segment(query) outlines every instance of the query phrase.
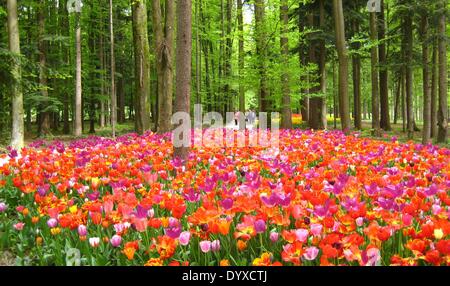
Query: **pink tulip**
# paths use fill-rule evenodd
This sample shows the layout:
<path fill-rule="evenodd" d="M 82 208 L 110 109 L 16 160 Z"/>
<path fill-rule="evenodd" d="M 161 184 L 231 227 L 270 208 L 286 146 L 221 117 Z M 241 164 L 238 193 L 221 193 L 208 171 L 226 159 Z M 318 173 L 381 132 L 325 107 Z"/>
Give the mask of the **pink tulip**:
<path fill-rule="evenodd" d="M 120 246 L 122 241 L 122 237 L 118 235 L 114 235 L 111 239 L 110 242 L 113 247 L 118 247 Z"/>
<path fill-rule="evenodd" d="M 220 241 L 218 240 L 214 240 L 211 244 L 211 250 L 214 252 L 216 252 L 220 250 Z"/>
<path fill-rule="evenodd" d="M 303 255 L 304 258 L 309 261 L 315 260 L 318 255 L 319 251 L 319 249 L 318 248 L 313 246 L 306 249 L 304 254 Z"/>
<path fill-rule="evenodd" d="M 184 231 L 186 232 L 182 232 L 179 237 L 179 241 L 181 245 L 185 246 L 189 244 L 190 240 L 190 235 L 191 235 L 189 231 Z"/>
<path fill-rule="evenodd" d="M 54 218 L 50 218 L 47 222 L 48 227 L 50 228 L 54 228 L 58 225 L 58 221 Z"/>
<path fill-rule="evenodd" d="M 306 242 L 308 237 L 308 230 L 304 229 L 297 229 L 295 232 L 297 240 L 300 242 Z"/>
<path fill-rule="evenodd" d="M 211 242 L 209 241 L 201 241 L 199 244 L 202 252 L 204 253 L 208 253 L 211 249 Z"/>
<path fill-rule="evenodd" d="M 279 233 L 275 232 L 271 232 L 270 235 L 270 240 L 274 243 L 278 241 L 279 237 Z"/>
<path fill-rule="evenodd" d="M 356 219 L 356 223 L 358 227 L 359 227 L 363 226 L 364 222 L 364 218 L 363 217 L 359 217 Z"/>
<path fill-rule="evenodd" d="M 25 223 L 20 222 L 15 224 L 14 225 L 13 227 L 17 230 L 20 231 L 24 228 L 25 224 Z"/>
<path fill-rule="evenodd" d="M 7 208 L 7 206 L 4 202 L 0 202 L 0 213 L 5 212 Z"/>
<path fill-rule="evenodd" d="M 320 236 L 322 232 L 323 226 L 320 224 L 311 224 L 310 229 L 311 227 L 311 233 L 315 236 Z"/>
<path fill-rule="evenodd" d="M 376 266 L 380 265 L 381 257 L 380 250 L 376 248 L 372 248 L 368 249 L 365 256 L 363 254 L 363 261 L 366 267 L 367 266 Z"/>
<path fill-rule="evenodd" d="M 407 214 L 403 214 L 402 217 L 402 221 L 404 225 L 405 226 L 407 227 L 411 225 L 412 223 L 412 221 L 413 217 L 411 215 Z"/>
<path fill-rule="evenodd" d="M 79 225 L 78 228 L 78 232 L 79 236 L 86 236 L 87 234 L 87 229 L 85 225 Z"/>
<path fill-rule="evenodd" d="M 432 211 L 433 215 L 437 215 L 441 212 L 441 208 L 442 209 L 440 205 L 433 204 L 432 207 Z"/>

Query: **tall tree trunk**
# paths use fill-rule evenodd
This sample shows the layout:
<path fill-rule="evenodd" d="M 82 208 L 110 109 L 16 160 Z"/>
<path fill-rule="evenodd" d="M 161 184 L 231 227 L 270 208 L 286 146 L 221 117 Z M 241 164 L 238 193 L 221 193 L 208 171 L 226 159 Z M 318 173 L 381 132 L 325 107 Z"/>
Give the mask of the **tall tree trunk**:
<path fill-rule="evenodd" d="M 46 1 L 40 1 L 38 8 L 38 39 L 39 61 L 39 77 L 40 93 L 43 98 L 49 98 L 48 90 L 47 69 L 47 44 L 45 38 L 45 18 L 48 16 L 46 12 Z M 39 132 L 38 136 L 40 137 L 48 135 L 50 132 L 50 114 L 48 108 L 49 101 L 47 99 L 42 102 L 40 111 L 41 113 Z"/>
<path fill-rule="evenodd" d="M 232 6 L 233 0 L 226 0 L 226 40 L 225 45 L 224 68 L 224 78 L 225 82 L 224 89 L 227 109 L 226 107 L 224 111 L 235 110 L 232 104 L 231 91 L 230 81 L 231 73 L 231 69 L 232 43 Z"/>
<path fill-rule="evenodd" d="M 305 37 L 304 33 L 306 28 L 304 21 L 304 15 L 300 9 L 298 9 L 298 22 L 299 36 L 300 34 L 299 41 L 299 63 L 301 68 L 307 67 L 307 53 L 305 52 L 307 49 L 305 42 Z M 301 93 L 303 97 L 300 101 L 300 108 L 303 122 L 308 123 L 309 119 L 309 99 L 307 95 L 308 91 L 307 89 L 301 89 Z M 303 72 L 300 77 L 300 81 L 307 83 L 308 81 L 308 75 L 304 75 Z"/>
<path fill-rule="evenodd" d="M 123 59 L 119 60 L 119 68 L 121 71 L 121 75 L 119 79 L 117 81 L 117 90 L 118 100 L 117 117 L 117 121 L 122 124 L 125 123 L 125 95 L 126 97 L 125 90 L 125 75 L 123 72 L 125 68 Z"/>
<path fill-rule="evenodd" d="M 397 124 L 399 116 L 399 109 L 401 105 L 400 101 L 401 99 L 401 95 L 402 77 L 402 73 L 399 73 L 397 84 L 397 89 L 395 97 L 394 116 L 394 124 Z"/>
<path fill-rule="evenodd" d="M 408 138 L 412 139 L 414 135 L 414 124 L 413 101 L 413 69 L 412 65 L 413 57 L 413 39 L 412 20 L 412 16 L 409 14 L 405 16 L 403 27 L 404 25 L 405 49 L 405 60 L 404 60 L 406 76 L 406 102 L 407 124 L 407 130 Z"/>
<path fill-rule="evenodd" d="M 256 44 L 256 48 L 258 57 L 257 61 L 258 65 L 259 77 L 259 112 L 270 112 L 271 106 L 267 86 L 267 65 L 266 61 L 267 53 L 266 39 L 265 24 L 265 5 L 264 0 L 255 0 L 254 4 L 255 14 L 255 22 Z M 271 120 L 269 115 L 267 116 L 268 120 L 268 127 L 270 127 Z"/>
<path fill-rule="evenodd" d="M 70 124 L 69 119 L 70 115 L 69 113 L 71 102 L 71 96 L 69 92 L 64 92 L 63 99 L 63 108 L 62 112 L 63 128 L 63 134 L 70 134 Z M 60 5 L 58 15 L 60 30 L 60 35 L 66 37 L 70 36 L 68 25 L 64 24 L 68 22 L 68 16 L 67 7 L 64 5 Z M 66 66 L 70 66 L 70 49 L 61 42 L 59 45 L 60 53 L 60 62 Z M 61 83 L 63 86 L 67 86 L 67 79 L 63 79 Z"/>
<path fill-rule="evenodd" d="M 101 69 L 100 78 L 101 81 L 100 86 L 100 94 L 103 98 L 105 95 L 105 80 L 106 82 L 105 68 L 106 62 L 105 64 L 104 38 L 103 33 L 104 35 L 104 26 L 105 28 L 104 22 L 103 13 L 100 13 L 101 15 L 99 20 L 101 24 L 99 38 L 99 49 L 100 71 Z M 106 116 L 105 99 L 102 98 L 100 101 L 100 127 L 103 128 L 106 126 Z"/>
<path fill-rule="evenodd" d="M 132 12 L 133 16 L 133 31 L 135 63 L 135 85 L 136 91 L 134 95 L 135 105 L 135 128 L 137 133 L 141 134 L 150 129 L 150 104 L 149 100 L 150 96 L 150 66 L 149 57 L 150 55 L 148 38 L 147 17 L 146 1 L 144 0 L 143 1 L 133 2 Z"/>
<path fill-rule="evenodd" d="M 175 108 L 175 112 L 183 112 L 186 114 L 190 114 L 191 75 L 192 33 L 191 10 L 192 5 L 191 0 L 177 0 L 177 38 L 176 67 L 177 71 L 176 78 L 176 89 Z M 175 146 L 174 151 L 174 158 L 180 159 L 183 163 L 187 161 L 190 149 L 188 146 Z M 188 122 L 189 127 L 192 122 Z"/>
<path fill-rule="evenodd" d="M 213 96 L 212 85 L 210 63 L 212 59 L 210 61 L 210 41 L 207 37 L 204 39 L 202 39 L 203 42 L 201 46 L 203 50 L 204 59 L 205 65 L 205 83 L 207 95 L 207 109 L 208 111 L 212 111 L 213 107 Z M 199 0 L 199 11 L 200 21 L 201 23 L 207 23 L 207 21 L 204 15 L 203 8 L 203 1 Z M 206 25 L 204 24 L 202 26 L 201 24 L 203 34 L 207 34 Z"/>
<path fill-rule="evenodd" d="M 435 40 L 432 47 L 433 51 L 432 56 L 432 66 L 431 64 L 432 72 L 431 95 L 431 132 L 430 136 L 431 138 L 435 138 L 436 137 L 438 133 L 437 128 L 438 130 L 437 122 L 438 96 L 438 77 L 439 79 L 438 70 L 439 63 L 437 43 Z"/>
<path fill-rule="evenodd" d="M 343 14 L 342 0 L 333 0 L 333 4 L 335 21 L 336 43 L 338 52 L 339 64 L 339 102 L 340 108 L 341 126 L 343 131 L 348 132 L 350 129 L 350 115 L 349 108 L 348 85 L 348 52 L 346 44 L 345 33 L 344 12 Z"/>
<path fill-rule="evenodd" d="M 354 113 L 355 127 L 358 131 L 362 129 L 361 110 L 361 60 L 360 56 L 356 53 L 352 55 L 353 81 L 354 105 Z M 353 20 L 353 31 L 355 34 L 359 33 L 359 24 L 357 20 Z M 360 49 L 360 43 L 355 43 L 353 47 L 355 51 Z"/>
<path fill-rule="evenodd" d="M 289 67 L 289 50 L 288 33 L 289 15 L 288 0 L 281 0 L 280 11 L 281 32 L 280 43 L 280 47 L 282 55 L 282 62 L 285 70 L 281 76 L 282 90 L 282 107 L 281 128 L 288 129 L 292 129 L 292 119 L 291 102 L 289 82 L 288 65 Z"/>
<path fill-rule="evenodd" d="M 196 101 L 195 99 L 196 104 L 201 104 L 201 75 L 202 71 L 201 50 L 201 41 L 199 32 L 200 28 L 199 15 L 200 10 L 199 6 L 201 5 L 200 1 L 196 1 L 195 4 L 195 12 L 194 10 L 196 27 L 195 39 L 196 45 L 195 43 L 196 48 L 195 55 L 195 65 L 196 69 L 195 69 L 196 91 Z"/>
<path fill-rule="evenodd" d="M 11 113 L 12 117 L 11 145 L 14 149 L 19 150 L 24 146 L 24 120 L 23 95 L 21 85 L 22 78 L 20 61 L 14 61 L 11 67 L 11 73 L 14 79 L 11 85 L 11 91 L 12 109 Z M 9 49 L 13 54 L 20 55 L 20 42 L 18 21 L 17 8 L 17 0 L 7 0 L 8 25 L 9 43 Z"/>
<path fill-rule="evenodd" d="M 117 101 L 116 92 L 115 71 L 116 71 L 115 64 L 115 56 L 114 49 L 115 51 L 114 42 L 114 28 L 113 11 L 113 7 L 112 0 L 109 0 L 109 13 L 110 37 L 111 69 L 111 119 L 112 133 L 112 137 L 115 138 L 116 136 L 117 113 Z"/>
<path fill-rule="evenodd" d="M 386 24 L 385 17 L 384 0 L 380 0 L 381 11 L 380 11 L 378 35 L 378 40 L 381 41 L 379 48 L 379 62 L 380 68 L 379 72 L 380 88 L 380 106 L 381 110 L 380 117 L 380 126 L 383 130 L 387 131 L 391 130 L 390 122 L 389 105 L 389 98 L 388 75 L 387 61 L 386 42 L 385 44 L 386 36 Z"/>
<path fill-rule="evenodd" d="M 245 66 L 245 61 L 244 38 L 244 33 L 243 10 L 243 0 L 237 0 L 237 16 L 238 20 L 239 40 L 238 46 L 239 48 L 238 55 L 239 77 L 239 110 L 243 115 L 246 111 L 245 100 L 245 87 L 243 83 L 243 79 L 244 79 L 243 75 Z M 240 122 L 239 129 L 244 131 L 245 127 L 245 120 Z"/>
<path fill-rule="evenodd" d="M 447 0 L 440 0 L 440 7 L 442 10 L 439 20 L 438 32 L 439 38 L 438 46 L 439 56 L 439 95 L 438 118 L 438 126 L 437 143 L 446 143 L 448 135 L 448 88 L 447 51 L 446 33 L 446 29 L 447 21 L 446 23 Z"/>
<path fill-rule="evenodd" d="M 82 110 L 82 62 L 81 39 L 81 13 L 77 12 L 75 17 L 76 17 L 76 60 L 76 82 L 75 93 L 74 128 L 74 134 L 77 138 L 82 135 L 82 123 L 83 119 Z"/>
<path fill-rule="evenodd" d="M 377 16 L 375 12 L 371 12 L 370 15 L 370 36 L 373 46 L 371 50 L 371 70 L 372 92 L 372 127 L 374 131 L 374 136 L 378 137 L 381 135 L 380 128 L 380 107 L 379 101 L 380 101 L 379 97 L 378 66 L 379 62 L 378 61 L 378 50 L 374 43 L 378 41 L 377 28 Z"/>
<path fill-rule="evenodd" d="M 173 63 L 172 59 L 173 55 L 173 50 L 175 11 L 174 2 L 169 0 L 165 0 L 165 16 L 163 20 L 161 9 L 161 5 L 159 0 L 155 0 L 152 2 L 153 8 L 153 24 L 155 39 L 156 52 L 157 58 L 156 63 L 156 67 L 158 78 L 158 115 L 157 131 L 160 133 L 164 133 L 168 132 L 172 129 L 171 120 L 172 113 L 173 83 Z"/>
<path fill-rule="evenodd" d="M 423 77 L 423 126 L 422 143 L 426 144 L 430 142 L 431 126 L 431 93 L 429 79 L 429 52 L 427 40 L 428 40 L 428 15 L 425 11 L 421 18 L 421 24 L 420 28 L 422 39 L 422 55 Z"/>
<path fill-rule="evenodd" d="M 324 95 L 317 99 L 317 111 L 319 115 L 320 122 L 319 129 L 327 129 L 327 105 L 326 107 L 327 100 L 326 96 L 327 88 L 327 77 L 326 62 L 327 52 L 325 39 L 321 39 L 319 42 L 319 54 L 318 61 L 319 73 L 320 89 L 320 93 Z M 322 31 L 325 31 L 326 27 L 325 18 L 325 0 L 319 0 L 319 26 Z"/>

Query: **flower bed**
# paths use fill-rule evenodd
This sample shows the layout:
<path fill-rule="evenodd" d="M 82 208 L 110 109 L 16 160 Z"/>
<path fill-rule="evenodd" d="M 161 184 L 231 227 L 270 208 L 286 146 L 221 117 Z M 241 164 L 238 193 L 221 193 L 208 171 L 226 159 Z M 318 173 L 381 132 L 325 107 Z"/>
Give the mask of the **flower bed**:
<path fill-rule="evenodd" d="M 295 130 L 280 132 L 280 151 L 260 147 L 236 148 L 194 148 L 186 167 L 171 159 L 172 147 L 169 135 L 147 134 L 143 137 L 132 134 L 114 140 L 96 137 L 75 141 L 67 146 L 60 142 L 36 144 L 22 151 L 0 156 L 0 247 L 15 253 L 19 265 L 309 265 L 450 265 L 450 150 L 416 144 L 403 144 L 362 139 L 356 135 L 346 136 L 340 132 L 318 132 Z"/>

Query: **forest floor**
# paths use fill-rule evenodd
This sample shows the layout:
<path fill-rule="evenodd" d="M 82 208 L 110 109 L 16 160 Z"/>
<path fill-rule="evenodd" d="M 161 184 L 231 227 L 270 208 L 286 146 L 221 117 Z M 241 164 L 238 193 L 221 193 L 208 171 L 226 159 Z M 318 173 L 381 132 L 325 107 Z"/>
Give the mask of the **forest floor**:
<path fill-rule="evenodd" d="M 395 124 L 391 124 L 393 131 L 383 132 L 381 137 L 374 137 L 371 133 L 371 120 L 367 120 L 363 122 L 363 129 L 361 132 L 361 136 L 367 138 L 384 141 L 389 141 L 395 136 L 399 142 L 405 143 L 410 141 L 407 136 L 403 131 L 402 123 Z M 66 135 L 59 131 L 51 134 L 43 138 L 36 137 L 36 126 L 33 125 L 32 130 L 25 132 L 25 145 L 28 145 L 34 142 L 41 140 L 48 142 L 56 140 L 64 142 L 69 142 L 78 139 L 72 135 Z M 85 122 L 86 129 L 82 137 L 93 136 L 108 137 L 112 136 L 111 126 L 101 127 L 98 125 L 95 126 L 96 133 L 89 133 L 88 130 L 89 122 Z M 117 134 L 118 136 L 134 132 L 134 124 L 131 120 L 117 125 Z M 415 131 L 414 138 L 412 141 L 416 143 L 421 143 L 422 131 Z M 6 152 L 7 141 L 0 138 L 0 153 Z M 307 126 L 303 123 L 294 126 L 294 128 L 307 129 Z M 327 123 L 330 130 L 335 130 L 333 121 L 332 120 Z M 237 129 L 237 127 L 232 123 L 228 123 L 225 128 Z M 436 144 L 441 147 L 450 148 L 450 142 L 446 144 Z M 340 124 L 338 121 L 336 130 L 340 128 Z M 250 126 L 251 130 L 255 126 Z M 418 128 L 421 128 L 420 123 Z"/>

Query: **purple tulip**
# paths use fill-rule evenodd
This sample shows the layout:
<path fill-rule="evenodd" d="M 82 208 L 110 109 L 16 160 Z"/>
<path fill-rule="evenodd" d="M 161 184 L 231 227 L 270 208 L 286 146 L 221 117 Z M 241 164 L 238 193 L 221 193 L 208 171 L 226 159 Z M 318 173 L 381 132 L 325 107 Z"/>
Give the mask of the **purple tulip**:
<path fill-rule="evenodd" d="M 232 208 L 233 204 L 233 200 L 229 198 L 224 199 L 221 203 L 222 205 L 222 207 L 226 210 L 228 210 Z"/>
<path fill-rule="evenodd" d="M 264 220 L 261 219 L 257 220 L 254 224 L 254 226 L 256 233 L 264 233 L 266 230 L 266 224 Z"/>

